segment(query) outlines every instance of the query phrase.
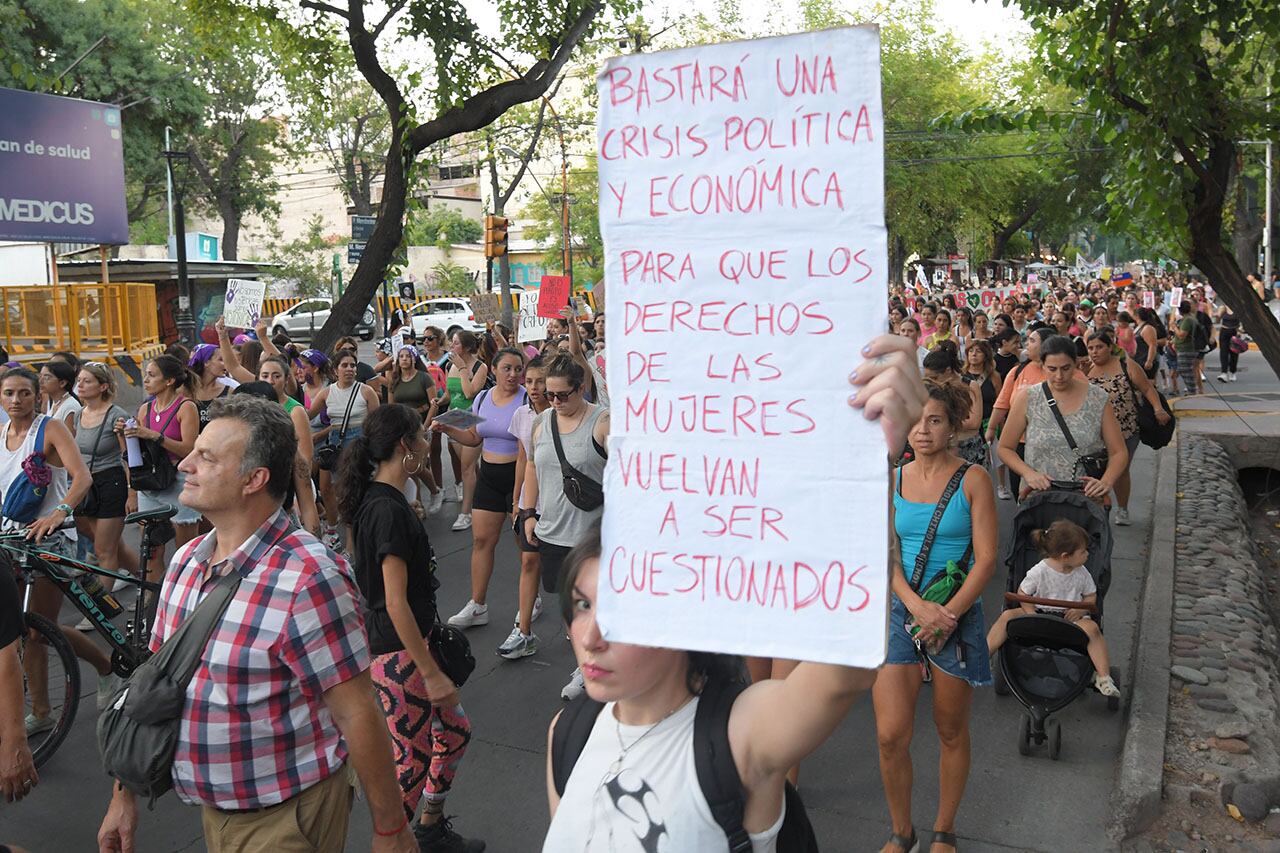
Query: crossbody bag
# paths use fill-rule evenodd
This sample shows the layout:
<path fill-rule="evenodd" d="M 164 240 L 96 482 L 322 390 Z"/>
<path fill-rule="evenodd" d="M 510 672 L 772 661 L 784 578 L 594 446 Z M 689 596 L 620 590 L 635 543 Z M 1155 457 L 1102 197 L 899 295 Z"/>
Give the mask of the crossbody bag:
<path fill-rule="evenodd" d="M 1105 473 L 1108 463 L 1108 454 L 1105 449 L 1101 451 L 1089 454 L 1082 453 L 1067 424 L 1050 389 L 1048 382 L 1040 383 L 1048 406 L 1076 459 L 1073 474 L 1100 480 Z"/>
<path fill-rule="evenodd" d="M 604 502 L 604 494 L 602 484 L 570 465 L 566 458 L 560 435 L 556 411 L 552 410 L 550 424 L 554 447 L 561 467 L 563 490 L 566 498 L 577 508 L 589 512 L 599 508 Z M 586 427 L 585 418 L 582 426 Z"/>
<path fill-rule="evenodd" d="M 923 599 L 941 605 L 947 604 L 961 588 L 966 580 L 972 553 L 972 538 L 967 546 L 959 561 L 949 560 L 941 573 L 921 589 L 925 572 L 941 521 L 951 500 L 960 489 L 971 463 L 963 461 L 945 487 L 936 505 L 914 564 L 909 586 Z M 913 639 L 923 662 L 927 660 L 924 647 L 929 638 L 920 637 L 921 626 L 916 625 L 908 614 L 904 626 Z"/>
<path fill-rule="evenodd" d="M 331 471 L 335 466 L 339 456 L 344 439 L 349 427 L 349 420 L 355 397 L 360 391 L 362 383 L 357 381 L 352 387 L 351 393 L 343 417 L 343 426 L 339 432 L 337 444 L 327 443 L 316 450 L 316 466 L 322 470 Z"/>
<path fill-rule="evenodd" d="M 157 431 L 161 437 L 154 440 L 143 440 L 139 442 L 142 455 L 142 465 L 129 467 L 129 481 L 133 490 L 155 492 L 167 490 L 177 481 L 178 469 L 163 447 L 163 439 L 169 425 L 188 400 L 180 399 Z M 147 424 L 150 425 L 154 401 L 150 401 L 147 408 Z"/>

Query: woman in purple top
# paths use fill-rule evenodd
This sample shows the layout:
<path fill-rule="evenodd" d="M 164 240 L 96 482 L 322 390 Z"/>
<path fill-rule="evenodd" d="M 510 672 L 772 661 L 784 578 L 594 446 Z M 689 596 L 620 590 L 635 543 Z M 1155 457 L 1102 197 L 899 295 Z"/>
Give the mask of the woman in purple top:
<path fill-rule="evenodd" d="M 473 543 L 471 563 L 472 597 L 459 613 L 447 620 L 455 627 L 468 627 L 487 624 L 489 617 L 486 601 L 489 582 L 493 571 L 495 548 L 509 514 L 516 513 L 513 499 L 518 442 L 510 432 L 512 415 L 528 400 L 522 384 L 525 362 L 524 353 L 508 347 L 494 356 L 493 369 L 497 384 L 475 396 L 471 410 L 484 420 L 472 429 L 460 430 L 433 421 L 431 430 L 443 433 L 461 445 L 483 448 L 477 472 L 472 521 Z"/>

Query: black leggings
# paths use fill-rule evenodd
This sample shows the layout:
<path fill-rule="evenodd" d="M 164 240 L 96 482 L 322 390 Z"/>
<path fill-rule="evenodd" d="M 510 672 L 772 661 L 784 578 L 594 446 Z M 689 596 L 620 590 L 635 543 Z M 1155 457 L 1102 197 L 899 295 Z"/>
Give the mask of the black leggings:
<path fill-rule="evenodd" d="M 1230 331 L 1226 329 L 1220 329 L 1219 345 L 1221 372 L 1226 373 L 1233 373 L 1237 372 L 1239 355 L 1231 350 L 1230 343 L 1231 339 L 1236 335 L 1236 331 Z"/>

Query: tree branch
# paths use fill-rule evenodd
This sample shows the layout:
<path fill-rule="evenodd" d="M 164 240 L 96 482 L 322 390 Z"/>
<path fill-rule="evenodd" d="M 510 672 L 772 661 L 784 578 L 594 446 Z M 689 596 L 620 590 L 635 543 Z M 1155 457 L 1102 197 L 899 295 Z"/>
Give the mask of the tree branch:
<path fill-rule="evenodd" d="M 573 50 L 582 38 L 601 7 L 600 0 L 595 0 L 583 8 L 582 13 L 565 34 L 565 38 L 549 59 L 540 60 L 517 79 L 497 84 L 466 99 L 463 104 L 411 130 L 409 136 L 411 151 L 416 154 L 435 142 L 460 133 L 478 130 L 495 120 L 511 107 L 544 95 L 552 81 L 559 75 Z"/>
<path fill-rule="evenodd" d="M 309 8 L 324 13 L 334 14 L 345 19 L 350 20 L 348 13 L 343 10 L 324 2 L 319 2 L 319 0 L 301 0 L 300 5 L 304 8 Z"/>
<path fill-rule="evenodd" d="M 372 37 L 376 40 L 390 22 L 392 18 L 402 10 L 408 0 L 395 0 L 390 6 L 386 14 L 383 18 L 372 30 Z"/>

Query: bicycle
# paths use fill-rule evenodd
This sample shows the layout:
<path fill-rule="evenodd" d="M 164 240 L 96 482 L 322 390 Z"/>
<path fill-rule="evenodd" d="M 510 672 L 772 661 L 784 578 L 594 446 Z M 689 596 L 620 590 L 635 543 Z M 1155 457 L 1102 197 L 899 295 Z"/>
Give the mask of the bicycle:
<path fill-rule="evenodd" d="M 25 529 L 0 534 L 0 558 L 9 562 L 20 586 L 24 586 L 23 605 L 26 629 L 18 647 L 24 673 L 24 696 L 28 690 L 29 655 L 38 654 L 41 647 L 47 649 L 46 678 L 53 727 L 28 739 L 37 768 L 50 758 L 69 733 L 76 714 L 80 687 L 80 663 L 63 630 L 54 620 L 27 611 L 32 581 L 41 576 L 54 583 L 110 646 L 112 673 L 125 679 L 151 654 L 148 647 L 159 584 L 103 568 L 47 550 L 27 537 Z M 145 566 L 155 550 L 173 539 L 176 533 L 170 519 L 177 513 L 176 507 L 167 506 L 125 516 L 125 524 L 138 523 L 142 528 L 139 565 Z M 81 572 L 99 576 L 109 583 L 119 581 L 138 589 L 133 612 L 122 631 L 112 620 L 125 611 L 108 587 L 100 597 L 106 609 L 81 585 Z M 33 709 L 30 696 L 25 701 L 27 713 Z M 72 529 L 71 521 L 61 529 Z M 153 601 L 145 602 L 149 592 Z"/>

